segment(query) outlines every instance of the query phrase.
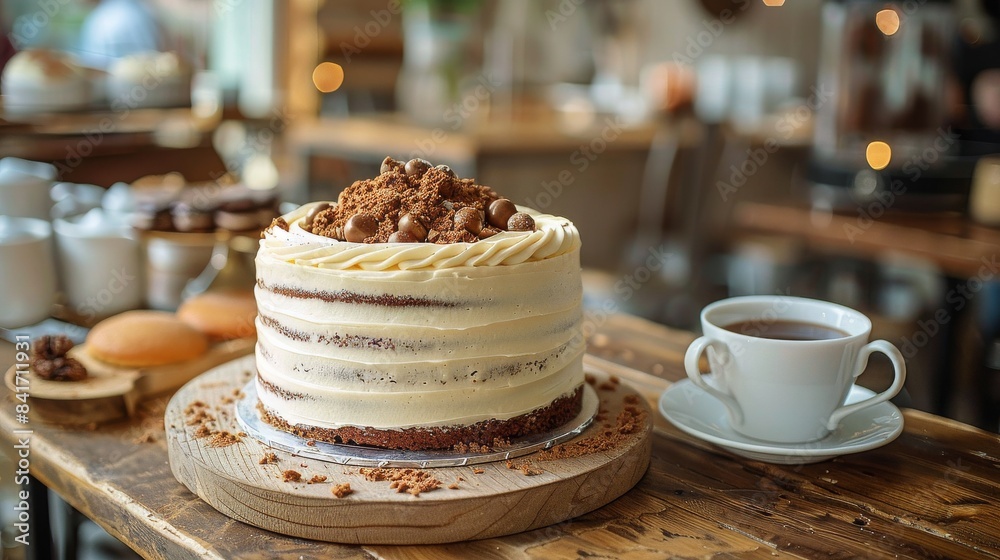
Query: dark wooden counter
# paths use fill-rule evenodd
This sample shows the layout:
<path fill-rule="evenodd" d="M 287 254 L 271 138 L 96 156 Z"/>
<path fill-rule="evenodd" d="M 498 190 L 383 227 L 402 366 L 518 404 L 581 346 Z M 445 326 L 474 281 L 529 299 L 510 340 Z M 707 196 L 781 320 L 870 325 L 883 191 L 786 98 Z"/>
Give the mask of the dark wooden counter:
<path fill-rule="evenodd" d="M 904 411 L 906 430 L 896 441 L 876 450 L 809 465 L 777 466 L 739 458 L 683 434 L 657 416 L 651 468 L 637 487 L 606 507 L 560 525 L 502 538 L 440 546 L 340 546 L 283 537 L 228 519 L 187 491 L 169 473 L 162 424 L 163 399 L 147 402 L 139 419 L 83 431 L 31 423 L 31 472 L 100 525 L 148 558 L 357 558 L 412 559 L 519 558 L 625 558 L 704 557 L 734 554 L 749 557 L 936 557 L 941 558 L 1000 557 L 1000 438 L 957 422 L 911 410 Z M 600 328 L 591 341 L 591 354 L 653 399 L 668 381 L 682 378 L 680 360 L 693 335 L 620 315 L 592 322 Z M 16 443 L 12 430 L 25 428 L 14 419 L 14 403 L 5 389 L 0 416 L 5 449 Z M 152 434 L 152 443 L 137 443 Z M 615 363 L 647 372 L 633 372 Z"/>
<path fill-rule="evenodd" d="M 888 213 L 874 219 L 856 214 L 835 214 L 816 217 L 809 208 L 781 204 L 743 203 L 735 209 L 734 225 L 744 230 L 787 235 L 800 239 L 816 249 L 859 258 L 875 258 L 888 253 L 904 254 L 924 258 L 934 263 L 951 276 L 962 278 L 981 276 L 985 271 L 991 277 L 995 272 L 997 256 L 1000 252 L 1000 229 L 978 225 L 957 214 L 947 215 Z"/>

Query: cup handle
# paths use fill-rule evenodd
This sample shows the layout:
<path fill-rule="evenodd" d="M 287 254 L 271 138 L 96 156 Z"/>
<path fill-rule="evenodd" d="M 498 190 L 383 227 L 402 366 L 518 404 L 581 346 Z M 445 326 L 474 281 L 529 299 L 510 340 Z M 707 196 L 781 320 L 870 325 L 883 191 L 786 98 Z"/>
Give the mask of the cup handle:
<path fill-rule="evenodd" d="M 834 411 L 827 422 L 827 429 L 835 430 L 843 418 L 859 410 L 884 402 L 898 394 L 902 388 L 906 377 L 906 367 L 904 359 L 899 350 L 892 344 L 884 340 L 876 340 L 863 347 L 858 357 L 854 377 L 859 377 L 866 368 L 870 355 L 875 352 L 880 352 L 886 355 L 891 361 L 894 367 L 895 378 L 891 386 L 886 390 L 863 401 L 842 406 Z"/>
<path fill-rule="evenodd" d="M 732 425 L 741 425 L 743 421 L 743 412 L 733 396 L 712 386 L 703 378 L 699 368 L 699 361 L 702 353 L 707 351 L 714 355 L 715 352 L 711 345 L 718 342 L 703 336 L 690 343 L 685 355 L 685 369 L 688 376 L 694 384 L 718 399 L 725 405 L 729 412 Z"/>

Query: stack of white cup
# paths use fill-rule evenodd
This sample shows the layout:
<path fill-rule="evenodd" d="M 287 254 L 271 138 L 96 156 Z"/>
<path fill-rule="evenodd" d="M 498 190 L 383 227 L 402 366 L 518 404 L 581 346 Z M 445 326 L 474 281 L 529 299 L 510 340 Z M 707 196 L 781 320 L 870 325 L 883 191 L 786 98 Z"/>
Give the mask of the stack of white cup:
<path fill-rule="evenodd" d="M 55 183 L 57 171 L 53 165 L 14 158 L 0 159 L 0 302 L 0 327 L 14 329 L 31 326 L 50 317 L 60 289 L 70 312 L 90 321 L 142 305 L 143 286 L 139 244 L 131 228 L 116 215 L 104 213 L 99 207 L 104 189 L 90 185 Z"/>
<path fill-rule="evenodd" d="M 56 169 L 51 165 L 14 158 L 0 159 L 0 299 L 0 328 L 17 328 L 35 324 L 48 317 L 56 295 L 56 273 L 54 264 L 51 226 L 48 221 L 52 203 L 49 192 L 56 175 Z"/>

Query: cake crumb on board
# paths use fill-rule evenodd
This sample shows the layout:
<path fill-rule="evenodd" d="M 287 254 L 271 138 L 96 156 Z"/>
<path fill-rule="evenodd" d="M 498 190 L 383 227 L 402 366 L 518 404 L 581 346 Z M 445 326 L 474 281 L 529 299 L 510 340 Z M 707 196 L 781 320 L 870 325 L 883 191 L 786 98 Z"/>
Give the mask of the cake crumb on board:
<path fill-rule="evenodd" d="M 264 465 L 277 463 L 279 460 L 275 453 L 271 452 L 267 452 L 259 461 L 259 464 Z"/>
<path fill-rule="evenodd" d="M 510 460 L 506 460 L 506 468 L 512 470 L 519 470 L 525 476 L 534 476 L 542 474 L 544 471 L 533 466 L 530 460 L 524 460 L 517 462 Z"/>
<path fill-rule="evenodd" d="M 238 434 L 233 434 L 227 431 L 219 431 L 213 433 L 210 438 L 208 444 L 209 447 L 226 447 L 242 442 L 242 437 Z"/>
<path fill-rule="evenodd" d="M 557 445 L 547 450 L 540 451 L 535 457 L 538 461 L 548 461 L 579 457 L 590 454 L 613 449 L 625 441 L 645 426 L 648 412 L 635 404 L 627 404 L 619 414 L 613 427 L 609 425 L 597 434 L 581 440 Z"/>
<path fill-rule="evenodd" d="M 358 472 L 364 476 L 366 480 L 375 482 L 382 481 L 390 481 L 389 487 L 400 493 L 406 492 L 416 497 L 425 492 L 429 492 L 440 488 L 442 484 L 437 478 L 422 470 L 406 468 L 361 468 Z"/>
<path fill-rule="evenodd" d="M 306 483 L 311 484 L 316 484 L 325 482 L 328 478 L 324 475 L 321 475 L 317 474 L 310 478 L 310 480 Z"/>
<path fill-rule="evenodd" d="M 301 473 L 294 470 L 286 470 L 282 472 L 282 478 L 283 482 L 301 482 Z"/>
<path fill-rule="evenodd" d="M 349 483 L 341 483 L 333 486 L 331 490 L 333 495 L 338 498 L 342 498 L 353 493 L 353 491 Z"/>

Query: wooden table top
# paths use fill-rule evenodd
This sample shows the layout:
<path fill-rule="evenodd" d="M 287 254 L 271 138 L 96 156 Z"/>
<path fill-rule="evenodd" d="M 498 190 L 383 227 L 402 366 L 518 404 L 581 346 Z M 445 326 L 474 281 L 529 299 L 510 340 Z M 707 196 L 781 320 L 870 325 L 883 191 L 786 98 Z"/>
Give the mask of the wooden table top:
<path fill-rule="evenodd" d="M 734 222 L 737 227 L 747 230 L 788 235 L 801 239 L 816 248 L 850 256 L 874 258 L 889 253 L 917 256 L 933 262 L 945 272 L 956 277 L 971 277 L 994 272 L 997 255 L 1000 254 L 1000 229 L 981 226 L 958 214 L 939 215 L 923 214 L 887 213 L 874 220 L 861 220 L 857 214 L 815 215 L 809 208 L 782 204 L 754 203 L 742 203 L 735 209 Z"/>
<path fill-rule="evenodd" d="M 344 546 L 284 537 L 233 521 L 198 499 L 172 477 L 168 466 L 162 419 L 165 397 L 146 402 L 135 419 L 90 430 L 65 429 L 33 422 L 27 427 L 14 421 L 14 400 L 4 388 L 0 424 L 6 449 L 15 442 L 13 429 L 31 428 L 31 473 L 111 533 L 148 558 L 364 558 L 368 559 L 563 558 L 585 557 L 622 558 L 704 557 L 730 553 L 750 557 L 1000 557 L 1000 437 L 963 424 L 913 410 L 904 410 L 906 429 L 897 440 L 879 449 L 809 465 L 778 466 L 740 458 L 683 434 L 657 415 L 650 471 L 635 488 L 605 507 L 568 522 L 508 537 L 438 546 Z M 590 341 L 590 355 L 654 400 L 666 383 L 683 378 L 682 355 L 693 335 L 622 315 L 592 318 L 599 328 Z"/>

